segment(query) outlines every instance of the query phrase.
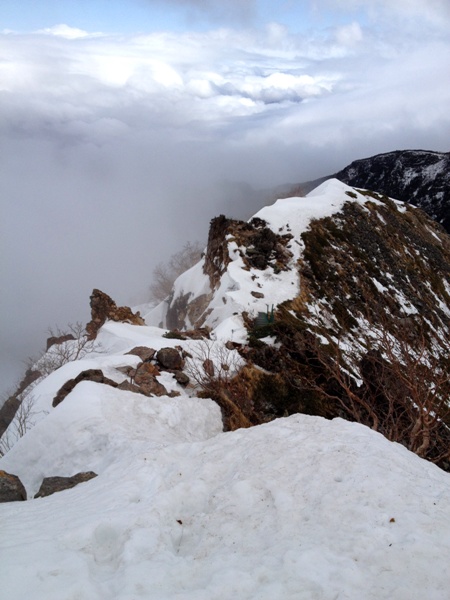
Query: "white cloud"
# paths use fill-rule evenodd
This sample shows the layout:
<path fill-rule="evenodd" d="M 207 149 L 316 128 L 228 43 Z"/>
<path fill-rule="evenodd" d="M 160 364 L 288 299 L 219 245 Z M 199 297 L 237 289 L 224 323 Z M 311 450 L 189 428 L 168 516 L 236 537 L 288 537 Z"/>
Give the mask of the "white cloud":
<path fill-rule="evenodd" d="M 221 29 L 202 33 L 160 33 L 132 37 L 55 35 L 55 31 L 30 35 L 0 34 L 0 151 L 3 157 L 0 175 L 2 211 L 0 239 L 7 246 L 0 262 L 3 298 L 10 323 L 24 322 L 39 346 L 48 325 L 88 318 L 88 297 L 93 287 L 103 288 L 121 304 L 147 287 L 153 266 L 189 239 L 205 238 L 209 220 L 219 212 L 246 218 L 258 209 L 261 195 L 251 193 L 251 188 L 229 182 L 244 182 L 258 188 L 309 179 L 337 171 L 356 158 L 398 148 L 417 147 L 448 151 L 450 90 L 445 75 L 449 71 L 450 41 L 443 36 L 397 31 L 395 35 L 355 20 L 336 28 L 296 36 L 274 23 L 262 31 Z M 23 355 L 33 354 L 22 339 Z"/>
<path fill-rule="evenodd" d="M 85 31 L 78 28 L 71 27 L 65 24 L 59 24 L 50 28 L 46 28 L 38 31 L 37 33 L 48 34 L 61 37 L 68 39 L 77 39 L 87 37 L 89 36 L 89 33 Z"/>
<path fill-rule="evenodd" d="M 311 0 L 311 4 L 316 13 L 325 10 L 339 11 L 344 10 L 353 11 L 360 10 L 367 14 L 369 18 L 375 21 L 382 21 L 385 25 L 390 24 L 395 27 L 400 23 L 405 27 L 415 23 L 420 28 L 427 24 L 440 29 L 450 30 L 450 3 L 446 0 Z"/>

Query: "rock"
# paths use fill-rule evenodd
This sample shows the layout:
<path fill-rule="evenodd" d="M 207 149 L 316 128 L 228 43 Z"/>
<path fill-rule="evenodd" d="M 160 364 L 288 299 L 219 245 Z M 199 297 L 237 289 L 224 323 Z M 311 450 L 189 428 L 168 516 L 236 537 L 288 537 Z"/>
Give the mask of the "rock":
<path fill-rule="evenodd" d="M 135 355 L 139 357 L 144 362 L 151 360 L 154 356 L 156 352 L 156 350 L 145 346 L 137 346 L 125 354 L 128 355 Z"/>
<path fill-rule="evenodd" d="M 142 394 L 143 390 L 139 387 L 127 381 L 123 381 L 122 383 L 118 385 L 117 389 L 125 391 L 129 391 Z"/>
<path fill-rule="evenodd" d="M 163 348 L 157 352 L 157 360 L 164 368 L 174 370 L 181 370 L 183 366 L 183 361 L 182 357 L 178 351 L 174 348 Z"/>
<path fill-rule="evenodd" d="M 137 325 L 144 325 L 145 323 L 139 313 L 133 313 L 129 307 L 117 307 L 116 303 L 106 294 L 98 289 L 94 289 L 90 297 L 91 315 L 91 320 L 86 327 L 86 331 L 88 335 L 88 339 L 92 340 L 96 338 L 98 330 L 107 320 L 111 320 L 121 322 L 125 322 Z"/>
<path fill-rule="evenodd" d="M 103 372 L 99 369 L 89 369 L 80 373 L 76 378 L 69 380 L 62 386 L 53 400 L 52 405 L 54 407 L 61 403 L 64 399 L 74 388 L 80 381 L 90 381 L 107 384 L 113 387 L 118 387 L 118 384 L 114 381 L 104 376 Z"/>
<path fill-rule="evenodd" d="M 52 336 L 48 338 L 47 337 L 46 349 L 47 351 L 51 348 L 50 347 L 54 345 L 61 344 L 67 341 L 75 340 L 75 336 L 72 334 L 63 334 L 65 335 L 57 336 Z"/>
<path fill-rule="evenodd" d="M 254 291 L 250 291 L 251 295 L 256 298 L 264 298 L 264 294 L 260 292 Z"/>
<path fill-rule="evenodd" d="M 168 391 L 162 384 L 157 381 L 155 377 L 149 376 L 146 380 L 141 383 L 139 387 L 140 387 L 142 393 L 146 395 L 153 396 L 163 396 L 168 395 Z"/>
<path fill-rule="evenodd" d="M 0 469 L 0 502 L 24 501 L 27 497 L 25 489 L 19 478 L 15 475 L 10 474 Z"/>
<path fill-rule="evenodd" d="M 215 372 L 214 364 L 212 360 L 210 359 L 205 359 L 203 362 L 203 369 L 206 375 L 210 377 L 213 377 Z"/>
<path fill-rule="evenodd" d="M 178 370 L 174 370 L 173 373 L 175 379 L 178 383 L 182 385 L 186 385 L 189 384 L 190 380 L 189 376 L 182 371 Z"/>
<path fill-rule="evenodd" d="M 45 497 L 64 490 L 73 488 L 80 483 L 85 482 L 98 476 L 93 472 L 82 472 L 70 477 L 59 477 L 57 476 L 44 478 L 38 492 L 33 498 L 38 498 Z"/>
<path fill-rule="evenodd" d="M 29 386 L 35 381 L 41 377 L 41 373 L 36 370 L 28 369 L 25 374 L 25 375 L 15 391 L 4 403 L 0 410 L 0 438 L 8 427 L 20 406 L 23 398 L 21 395 L 26 389 Z"/>
<path fill-rule="evenodd" d="M 160 375 L 160 372 L 157 366 L 150 363 L 142 363 L 137 367 L 134 379 L 135 385 L 141 385 L 141 383 L 145 382 L 148 377 L 154 377 Z"/>

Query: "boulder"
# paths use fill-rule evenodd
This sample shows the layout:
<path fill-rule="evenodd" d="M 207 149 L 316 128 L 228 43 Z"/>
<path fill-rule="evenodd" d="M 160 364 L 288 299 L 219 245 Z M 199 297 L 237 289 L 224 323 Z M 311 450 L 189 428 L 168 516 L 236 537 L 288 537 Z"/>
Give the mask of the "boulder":
<path fill-rule="evenodd" d="M 38 492 L 33 498 L 38 498 L 45 497 L 64 490 L 73 488 L 80 483 L 85 482 L 98 476 L 93 472 L 82 472 L 70 477 L 61 477 L 57 476 L 44 478 Z"/>
<path fill-rule="evenodd" d="M 175 379 L 178 383 L 182 385 L 186 385 L 189 384 L 190 380 L 189 376 L 185 373 L 182 371 L 178 370 L 174 370 L 173 373 Z"/>
<path fill-rule="evenodd" d="M 157 351 L 153 349 L 145 346 L 137 346 L 125 354 L 130 355 L 135 355 L 139 357 L 144 362 L 151 360 L 154 356 L 156 352 Z"/>
<path fill-rule="evenodd" d="M 156 378 L 150 375 L 146 379 L 142 381 L 139 387 L 142 393 L 149 396 L 163 396 L 168 395 L 168 391 L 162 384 L 158 382 Z"/>
<path fill-rule="evenodd" d="M 166 347 L 161 349 L 157 353 L 157 360 L 164 368 L 174 370 L 181 370 L 183 366 L 183 360 L 180 354 L 177 349 L 173 348 Z"/>
<path fill-rule="evenodd" d="M 92 340 L 96 338 L 98 331 L 107 320 L 125 322 L 137 325 L 145 325 L 144 319 L 140 316 L 139 312 L 133 313 L 129 307 L 117 307 L 116 303 L 106 294 L 98 289 L 94 289 L 90 297 L 91 315 L 91 320 L 86 327 L 86 331 L 88 335 L 88 339 Z"/>
<path fill-rule="evenodd" d="M 10 474 L 4 471 L 0 470 L 0 502 L 24 501 L 27 497 L 25 489 L 19 478 L 15 475 Z"/>
<path fill-rule="evenodd" d="M 140 385 L 148 379 L 148 377 L 155 377 L 160 375 L 160 371 L 157 366 L 151 363 L 147 363 L 143 362 L 136 368 L 136 372 L 134 376 L 134 382 L 136 385 Z"/>
<path fill-rule="evenodd" d="M 76 378 L 68 380 L 60 389 L 54 398 L 52 404 L 53 408 L 62 402 L 65 398 L 74 388 L 80 381 L 90 381 L 107 384 L 113 387 L 118 387 L 118 384 L 114 381 L 104 376 L 103 372 L 99 369 L 89 369 L 80 373 Z"/>

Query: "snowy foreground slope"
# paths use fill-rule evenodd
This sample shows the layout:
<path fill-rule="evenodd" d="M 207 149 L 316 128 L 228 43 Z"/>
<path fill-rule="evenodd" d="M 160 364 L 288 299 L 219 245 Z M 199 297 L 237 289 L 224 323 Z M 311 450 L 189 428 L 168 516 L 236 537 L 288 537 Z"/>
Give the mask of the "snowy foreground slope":
<path fill-rule="evenodd" d="M 25 476 L 41 459 L 49 470 L 63 455 L 66 466 L 96 468 L 100 476 L 73 489 L 43 499 L 1 505 L 1 579 L 4 598 L 44 600 L 166 598 L 201 599 L 337 599 L 444 600 L 448 598 L 450 541 L 450 476 L 362 426 L 337 419 L 333 421 L 298 415 L 246 430 L 220 434 L 220 414 L 214 403 L 184 397 L 152 399 L 89 382 L 80 384 L 59 407 L 23 439 L 10 463 Z"/>
<path fill-rule="evenodd" d="M 97 352 L 59 368 L 32 389 L 34 425 L 0 461 L 0 469 L 20 476 L 30 500 L 0 504 L 0 581 L 3 596 L 9 600 L 231 600 L 448 600 L 450 596 L 450 475 L 366 427 L 339 419 L 332 420 L 297 414 L 254 427 L 223 433 L 220 409 L 213 400 L 191 397 L 196 391 L 179 385 L 168 371 L 157 377 L 169 392 L 180 392 L 180 397 L 150 397 L 90 381 L 80 382 L 55 409 L 51 401 L 64 383 L 87 369 L 101 369 L 106 377 L 119 383 L 126 379 L 122 367 L 136 367 L 141 359 L 126 353 L 137 345 L 156 349 L 179 346 L 192 354 L 203 341 L 163 338 L 164 330 L 154 326 L 168 317 L 162 305 L 149 314 L 146 327 L 108 321 L 99 331 Z M 247 270 L 248 250 L 229 238 L 230 261 L 216 289 L 212 289 L 200 263 L 176 281 L 173 301 L 189 293 L 189 301 L 205 298 L 205 320 L 218 340 L 245 341 L 246 333 L 241 314 L 244 309 L 254 315 L 266 309 L 266 302 L 278 303 L 300 294 L 300 282 L 295 266 L 301 253 L 300 235 L 313 219 L 337 213 L 350 196 L 364 207 L 367 198 L 337 181 L 329 181 L 305 199 L 286 199 L 262 210 L 257 216 L 281 234 L 293 232 L 287 255 L 289 269 Z M 44 477 L 69 476 L 81 471 L 94 471 L 99 476 L 74 488 L 33 500 Z"/>

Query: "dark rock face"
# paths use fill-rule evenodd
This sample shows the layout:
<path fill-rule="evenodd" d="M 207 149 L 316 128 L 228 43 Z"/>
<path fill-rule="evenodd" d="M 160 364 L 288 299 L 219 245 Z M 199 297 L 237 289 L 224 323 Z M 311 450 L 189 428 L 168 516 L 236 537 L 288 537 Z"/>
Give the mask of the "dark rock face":
<path fill-rule="evenodd" d="M 67 381 L 60 389 L 54 399 L 51 406 L 55 407 L 62 402 L 65 398 L 75 387 L 80 381 L 91 381 L 106 384 L 114 387 L 118 387 L 118 384 L 114 381 L 104 376 L 103 372 L 98 369 L 92 369 L 81 372 L 76 378 Z"/>
<path fill-rule="evenodd" d="M 145 323 L 139 313 L 134 314 L 129 307 L 117 307 L 116 303 L 106 294 L 97 289 L 94 289 L 90 298 L 91 314 L 91 320 L 86 327 L 86 331 L 88 335 L 88 339 L 92 340 L 96 338 L 98 331 L 107 320 L 111 320 L 121 322 L 125 322 L 137 325 L 144 325 Z"/>
<path fill-rule="evenodd" d="M 27 497 L 25 489 L 20 480 L 16 475 L 13 475 L 1 470 L 0 471 L 0 502 L 4 502 L 21 501 L 26 500 Z"/>
<path fill-rule="evenodd" d="M 446 230 L 450 232 L 450 152 L 445 153 L 416 150 L 404 150 L 391 152 L 360 160 L 355 161 L 344 169 L 333 176 L 349 185 L 377 191 L 388 196 L 417 206 L 423 210 L 432 218 L 443 225 Z"/>
<path fill-rule="evenodd" d="M 209 276 L 211 289 L 216 289 L 221 277 L 230 261 L 228 253 L 228 245 L 226 237 L 230 227 L 233 223 L 233 220 L 226 218 L 223 214 L 211 220 L 204 266 L 204 273 Z"/>
<path fill-rule="evenodd" d="M 172 370 L 181 370 L 183 366 L 183 359 L 179 352 L 174 348 L 166 347 L 168 348 L 163 348 L 157 352 L 157 360 L 164 368 Z"/>
<path fill-rule="evenodd" d="M 245 265 L 254 269 L 263 270 L 270 266 L 278 270 L 286 269 L 286 263 L 292 255 L 287 248 L 288 243 L 292 239 L 292 235 L 288 234 L 281 235 L 275 233 L 268 227 L 266 222 L 259 218 L 253 218 L 250 222 L 228 219 L 221 215 L 211 221 L 204 266 L 204 273 L 209 276 L 211 289 L 215 289 L 218 285 L 221 277 L 231 260 L 228 253 L 228 246 L 230 235 L 239 247 L 245 248 L 241 255 Z"/>
<path fill-rule="evenodd" d="M 21 398 L 20 396 L 25 389 L 41 377 L 41 372 L 29 369 L 28 369 L 14 394 L 8 398 L 0 409 L 0 438 L 8 427 L 20 406 L 21 402 Z"/>
<path fill-rule="evenodd" d="M 48 477 L 44 478 L 38 492 L 33 498 L 42 498 L 64 490 L 73 488 L 80 483 L 85 482 L 98 476 L 93 472 L 82 472 L 70 477 Z"/>
<path fill-rule="evenodd" d="M 394 151 L 355 161 L 337 173 L 314 180 L 294 185 L 282 186 L 273 192 L 271 197 L 279 198 L 305 195 L 325 181 L 331 178 L 336 178 L 353 187 L 377 191 L 382 194 L 411 204 L 420 208 L 450 232 L 450 153 L 419 150 Z"/>

